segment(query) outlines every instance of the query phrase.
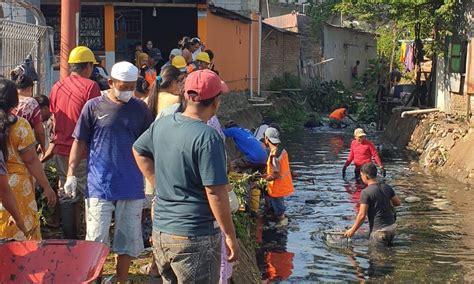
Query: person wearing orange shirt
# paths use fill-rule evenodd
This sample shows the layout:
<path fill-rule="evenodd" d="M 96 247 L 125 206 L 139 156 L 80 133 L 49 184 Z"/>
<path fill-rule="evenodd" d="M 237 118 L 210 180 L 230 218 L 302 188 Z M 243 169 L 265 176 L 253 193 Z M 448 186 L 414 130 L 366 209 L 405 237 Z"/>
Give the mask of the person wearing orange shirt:
<path fill-rule="evenodd" d="M 329 116 L 330 119 L 329 124 L 330 127 L 338 129 L 340 128 L 344 128 L 348 126 L 348 123 L 344 121 L 346 120 L 344 119 L 348 118 L 354 122 L 356 122 L 353 118 L 349 116 L 348 106 L 344 105 L 346 106 L 344 106 L 333 111 Z"/>
<path fill-rule="evenodd" d="M 286 209 L 284 201 L 284 198 L 292 194 L 294 190 L 292 178 L 292 174 L 289 163 L 288 154 L 285 149 L 281 145 L 281 143 L 278 130 L 272 127 L 268 127 L 265 132 L 265 144 L 270 150 L 270 154 L 267 161 L 267 166 L 266 179 L 268 183 L 267 187 L 268 191 L 268 200 L 271 207 L 278 222 L 278 226 L 284 226 L 288 225 L 288 220 L 284 214 Z"/>

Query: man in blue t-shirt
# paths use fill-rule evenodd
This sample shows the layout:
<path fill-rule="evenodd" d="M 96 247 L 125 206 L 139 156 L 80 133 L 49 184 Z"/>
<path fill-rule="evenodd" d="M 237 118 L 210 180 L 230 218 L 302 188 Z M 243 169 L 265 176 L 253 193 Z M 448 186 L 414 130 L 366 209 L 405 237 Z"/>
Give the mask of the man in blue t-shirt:
<path fill-rule="evenodd" d="M 228 258 L 231 263 L 238 259 L 239 249 L 232 220 L 227 190 L 229 186 L 226 169 L 225 151 L 223 141 L 216 130 L 205 123 L 216 114 L 219 104 L 219 95 L 223 92 L 221 79 L 210 70 L 200 70 L 192 73 L 187 77 L 185 84 L 186 108 L 184 112 L 166 116 L 155 121 L 151 126 L 134 144 L 133 152 L 138 165 L 145 177 L 155 188 L 155 195 L 153 229 L 153 242 L 156 264 L 164 282 L 169 283 L 219 283 L 221 252 L 221 230 L 225 238 L 225 242 L 228 248 Z"/>
<path fill-rule="evenodd" d="M 264 146 L 248 129 L 242 128 L 233 122 L 230 122 L 223 131 L 226 137 L 232 138 L 236 146 L 241 153 L 241 157 L 232 161 L 231 164 L 232 169 L 236 171 L 241 172 L 247 169 L 251 169 L 257 171 L 263 169 L 266 165 L 268 154 Z"/>
<path fill-rule="evenodd" d="M 73 134 L 74 140 L 71 151 L 67 179 L 64 187 L 66 194 L 75 195 L 77 184 L 75 171 L 80 162 L 85 149 L 88 149 L 88 165 L 86 199 L 86 223 L 87 231 L 86 240 L 101 242 L 109 244 L 109 232 L 113 214 L 115 211 L 115 225 L 113 245 L 113 250 L 117 255 L 117 283 L 126 283 L 131 260 L 139 255 L 143 249 L 143 244 L 141 228 L 141 214 L 143 205 L 144 191 L 143 177 L 135 162 L 132 152 L 132 146 L 134 142 L 149 126 L 153 120 L 152 116 L 147 107 L 143 102 L 133 97 L 139 70 L 129 62 L 119 62 L 113 66 L 109 83 L 111 88 L 102 96 L 92 99 L 85 104 Z"/>

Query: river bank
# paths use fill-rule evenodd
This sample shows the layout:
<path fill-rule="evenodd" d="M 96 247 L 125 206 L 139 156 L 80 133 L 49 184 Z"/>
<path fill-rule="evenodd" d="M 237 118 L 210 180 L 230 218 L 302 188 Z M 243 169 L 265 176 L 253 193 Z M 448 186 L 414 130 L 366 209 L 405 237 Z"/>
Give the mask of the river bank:
<path fill-rule="evenodd" d="M 405 118 L 401 118 L 401 109 L 394 112 L 386 129 L 384 136 L 396 147 L 402 149 L 407 149 L 419 163 L 422 168 L 431 173 L 454 178 L 461 182 L 469 184 L 474 184 L 474 159 L 472 159 L 474 151 L 474 128 L 470 127 L 464 117 L 452 115 L 440 112 L 417 116 L 410 116 Z"/>

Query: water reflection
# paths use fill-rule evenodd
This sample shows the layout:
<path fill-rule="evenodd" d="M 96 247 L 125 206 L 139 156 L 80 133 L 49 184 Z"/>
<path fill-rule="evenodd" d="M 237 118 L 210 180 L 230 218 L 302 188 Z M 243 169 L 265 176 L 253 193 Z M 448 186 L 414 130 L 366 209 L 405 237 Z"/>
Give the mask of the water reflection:
<path fill-rule="evenodd" d="M 287 280 L 292 274 L 294 253 L 287 250 L 288 234 L 288 228 L 286 227 L 277 228 L 272 224 L 265 222 L 265 226 L 261 216 L 258 225 L 263 226 L 262 231 L 262 241 L 263 245 L 258 253 L 261 258 L 257 260 L 262 270 L 262 280 L 272 281 L 280 281 Z"/>
<path fill-rule="evenodd" d="M 322 238 L 323 232 L 328 230 L 343 229 L 351 225 L 358 210 L 359 200 L 362 187 L 353 181 L 353 172 L 348 170 L 348 181 L 344 181 L 341 176 L 342 167 L 349 151 L 352 134 L 315 132 L 303 132 L 283 139 L 293 168 L 302 174 L 303 179 L 315 178 L 316 184 L 295 181 L 295 194 L 286 200 L 290 222 L 288 229 L 281 232 L 264 226 L 261 220 L 262 243 L 258 253 L 260 267 L 264 278 L 272 281 L 305 282 L 363 281 L 415 283 L 420 282 L 463 282 L 467 273 L 474 274 L 473 233 L 464 230 L 464 224 L 474 219 L 470 205 L 460 200 L 457 207 L 453 205 L 449 196 L 458 191 L 457 197 L 467 193 L 464 185 L 448 180 L 413 172 L 402 153 L 391 153 L 389 160 L 383 158 L 388 174 L 386 180 L 395 190 L 402 200 L 402 206 L 397 209 L 398 232 L 393 247 L 375 250 L 367 248 L 368 223 L 364 224 L 359 231 L 359 237 L 353 239 L 351 248 L 339 248 L 329 247 Z M 404 199 L 410 196 L 421 197 L 421 202 L 407 204 Z M 368 138 L 377 143 L 377 136 Z"/>

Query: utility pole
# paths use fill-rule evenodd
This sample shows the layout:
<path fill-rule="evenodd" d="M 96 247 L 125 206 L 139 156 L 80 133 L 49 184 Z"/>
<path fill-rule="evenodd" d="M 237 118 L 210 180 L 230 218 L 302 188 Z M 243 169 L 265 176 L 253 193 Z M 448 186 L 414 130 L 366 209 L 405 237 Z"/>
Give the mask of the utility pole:
<path fill-rule="evenodd" d="M 61 31 L 60 54 L 60 78 L 62 79 L 68 76 L 69 72 L 68 59 L 70 51 L 78 45 L 79 29 L 80 4 L 80 0 L 61 0 Z"/>

